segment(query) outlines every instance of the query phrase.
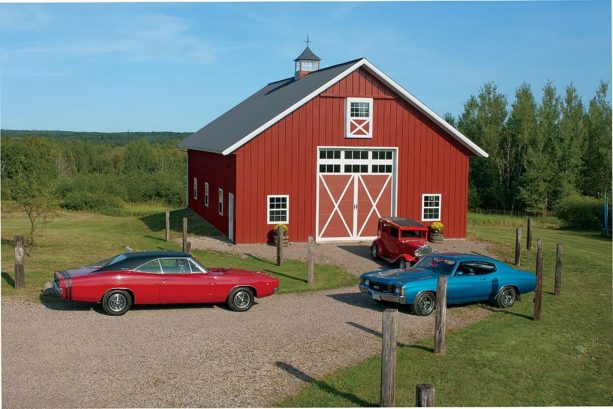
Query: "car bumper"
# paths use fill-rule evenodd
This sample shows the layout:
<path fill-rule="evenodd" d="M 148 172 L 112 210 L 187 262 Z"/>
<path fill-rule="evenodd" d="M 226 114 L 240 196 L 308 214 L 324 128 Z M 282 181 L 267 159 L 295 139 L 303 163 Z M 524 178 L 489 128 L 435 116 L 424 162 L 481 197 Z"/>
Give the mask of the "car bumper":
<path fill-rule="evenodd" d="M 362 293 L 368 294 L 375 300 L 385 301 L 390 302 L 401 304 L 406 304 L 406 296 L 397 296 L 393 294 L 382 292 L 376 291 L 371 289 L 366 286 L 359 284 L 359 288 Z"/>

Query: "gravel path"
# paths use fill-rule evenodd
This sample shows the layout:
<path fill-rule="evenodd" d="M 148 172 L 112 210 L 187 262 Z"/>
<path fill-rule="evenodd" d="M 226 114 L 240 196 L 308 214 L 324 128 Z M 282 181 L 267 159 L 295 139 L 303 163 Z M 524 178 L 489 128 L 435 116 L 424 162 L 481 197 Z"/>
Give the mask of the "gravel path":
<path fill-rule="evenodd" d="M 391 268 L 389 264 L 383 261 L 373 261 L 370 256 L 369 247 L 372 242 L 335 243 L 321 243 L 315 245 L 315 257 L 317 263 L 338 265 L 355 275 L 381 268 Z M 242 257 L 253 256 L 270 260 L 276 260 L 276 247 L 264 244 L 242 244 L 236 245 L 213 237 L 191 236 L 188 240 L 192 242 L 192 248 L 204 250 L 210 250 L 231 253 Z M 474 252 L 486 255 L 494 255 L 489 252 L 487 243 L 458 239 L 449 239 L 439 243 L 431 244 L 436 252 Z M 307 256 L 307 243 L 293 243 L 283 249 L 285 258 L 305 261 Z"/>
<path fill-rule="evenodd" d="M 301 295 L 279 295 L 262 299 L 248 313 L 235 313 L 218 306 L 156 307 L 136 308 L 122 317 L 108 317 L 88 306 L 63 304 L 37 304 L 6 297 L 2 301 L 2 403 L 4 408 L 77 407 L 206 407 L 267 406 L 295 391 L 312 377 L 317 379 L 341 367 L 347 367 L 380 352 L 381 312 L 383 308 L 352 287 Z M 434 318 L 401 313 L 399 320 L 399 343 L 411 343 L 418 339 L 432 336 Z M 457 328 L 483 319 L 488 312 L 478 306 L 449 309 L 449 328 Z"/>

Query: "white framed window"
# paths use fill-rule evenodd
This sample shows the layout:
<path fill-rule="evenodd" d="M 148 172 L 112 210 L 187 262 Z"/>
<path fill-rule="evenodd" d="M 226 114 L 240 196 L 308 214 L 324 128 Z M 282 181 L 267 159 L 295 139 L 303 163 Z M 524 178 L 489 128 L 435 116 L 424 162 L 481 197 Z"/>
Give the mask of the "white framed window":
<path fill-rule="evenodd" d="M 277 224 L 281 223 L 284 224 L 289 224 L 289 195 L 267 195 L 267 224 Z"/>
<path fill-rule="evenodd" d="M 373 98 L 347 98 L 346 103 L 346 108 L 345 112 L 346 118 L 346 138 L 372 138 Z"/>
<path fill-rule="evenodd" d="M 388 174 L 392 173 L 394 165 L 394 156 L 393 149 L 387 149 L 381 148 L 377 149 L 341 148 L 319 148 L 318 169 L 320 174 L 330 174 L 334 173 L 345 174 L 357 173 L 366 174 L 373 174 L 377 173 L 384 174 Z"/>
<path fill-rule="evenodd" d="M 429 194 L 422 194 L 422 221 L 441 221 L 441 194 Z"/>
<path fill-rule="evenodd" d="M 194 177 L 193 180 L 193 197 L 196 201 L 198 197 L 198 191 L 197 178 Z"/>
<path fill-rule="evenodd" d="M 219 188 L 218 191 L 218 213 L 219 215 L 223 215 L 224 201 L 224 194 L 223 189 Z"/>
<path fill-rule="evenodd" d="M 207 207 L 209 207 L 209 183 L 207 182 L 205 182 L 204 187 L 204 205 Z"/>

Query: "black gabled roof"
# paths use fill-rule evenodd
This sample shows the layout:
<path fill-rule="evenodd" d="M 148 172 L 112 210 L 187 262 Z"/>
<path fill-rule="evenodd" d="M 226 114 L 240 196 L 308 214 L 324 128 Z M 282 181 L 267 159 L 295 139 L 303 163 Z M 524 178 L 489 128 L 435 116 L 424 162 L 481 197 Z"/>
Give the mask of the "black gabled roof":
<path fill-rule="evenodd" d="M 275 117 L 349 68 L 362 59 L 358 59 L 318 70 L 310 73 L 301 79 L 297 80 L 293 77 L 270 83 L 258 91 L 193 134 L 184 139 L 178 147 L 221 153 Z"/>
<path fill-rule="evenodd" d="M 306 60 L 312 60 L 321 61 L 321 59 L 314 54 L 310 49 L 308 46 L 307 46 L 300 56 L 299 56 L 293 61 Z"/>

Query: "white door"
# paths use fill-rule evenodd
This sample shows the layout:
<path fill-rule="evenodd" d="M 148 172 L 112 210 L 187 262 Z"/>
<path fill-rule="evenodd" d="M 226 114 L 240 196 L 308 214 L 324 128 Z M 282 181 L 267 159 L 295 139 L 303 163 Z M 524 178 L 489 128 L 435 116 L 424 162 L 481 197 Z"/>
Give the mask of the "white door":
<path fill-rule="evenodd" d="M 228 236 L 231 241 L 234 241 L 234 197 L 233 193 L 229 193 L 228 196 Z"/>

